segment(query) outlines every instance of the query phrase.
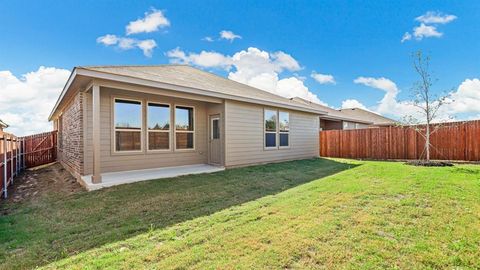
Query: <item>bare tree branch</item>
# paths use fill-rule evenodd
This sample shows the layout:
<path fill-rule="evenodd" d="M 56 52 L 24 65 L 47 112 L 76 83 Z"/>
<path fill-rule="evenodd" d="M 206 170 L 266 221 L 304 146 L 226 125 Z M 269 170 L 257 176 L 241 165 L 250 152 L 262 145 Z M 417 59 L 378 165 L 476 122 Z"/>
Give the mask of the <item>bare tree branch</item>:
<path fill-rule="evenodd" d="M 431 89 L 433 82 L 438 80 L 432 78 L 432 74 L 430 70 L 430 58 L 427 54 L 426 57 L 420 50 L 412 54 L 414 71 L 419 75 L 420 79 L 413 84 L 411 91 L 413 99 L 412 105 L 420 110 L 418 111 L 424 116 L 420 119 L 417 119 L 414 115 L 410 115 L 404 118 L 404 123 L 406 123 L 408 127 L 413 129 L 425 139 L 425 145 L 421 155 L 421 158 L 425 152 L 426 160 L 430 160 L 431 135 L 434 134 L 443 127 L 442 123 L 436 122 L 438 115 L 440 112 L 442 107 L 450 101 L 450 94 L 439 96 L 432 94 Z"/>

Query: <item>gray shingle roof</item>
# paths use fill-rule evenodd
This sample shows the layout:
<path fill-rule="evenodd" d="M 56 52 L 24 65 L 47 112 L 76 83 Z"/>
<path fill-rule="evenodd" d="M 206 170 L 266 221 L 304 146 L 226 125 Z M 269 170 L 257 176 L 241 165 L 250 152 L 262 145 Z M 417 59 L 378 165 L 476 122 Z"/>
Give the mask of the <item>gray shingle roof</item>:
<path fill-rule="evenodd" d="M 351 117 L 363 119 L 373 122 L 376 125 L 392 125 L 398 122 L 394 120 L 383 116 L 363 109 L 357 108 L 346 108 L 348 109 L 344 109 L 338 110 L 342 113 Z"/>
<path fill-rule="evenodd" d="M 295 101 L 302 103 L 307 104 L 312 107 L 325 111 L 329 114 L 326 115 L 322 117 L 325 118 L 329 118 L 354 122 L 372 124 L 373 122 L 367 119 L 363 119 L 359 117 L 355 117 L 344 113 L 338 110 L 316 103 L 304 99 L 302 98 L 296 97 L 291 99 Z"/>
<path fill-rule="evenodd" d="M 93 71 L 142 79 L 146 80 L 199 89 L 221 94 L 224 94 L 233 96 L 277 103 L 309 110 L 313 113 L 318 113 L 319 109 L 293 101 L 289 99 L 231 80 L 216 75 L 187 65 L 158 65 L 154 66 L 86 66 L 77 68 Z"/>

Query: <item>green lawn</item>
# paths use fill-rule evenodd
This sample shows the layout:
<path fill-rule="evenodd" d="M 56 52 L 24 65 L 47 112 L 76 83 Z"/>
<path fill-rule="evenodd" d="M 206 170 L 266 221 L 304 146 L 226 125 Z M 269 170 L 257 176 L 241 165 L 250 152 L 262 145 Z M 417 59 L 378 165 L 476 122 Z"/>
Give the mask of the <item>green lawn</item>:
<path fill-rule="evenodd" d="M 53 195 L 36 202 L 19 204 L 15 210 L 0 220 L 0 258 L 3 268 L 25 268 L 34 267 L 88 269 L 118 268 L 181 269 L 242 269 L 265 268 L 273 269 L 308 268 L 394 268 L 405 269 L 432 268 L 480 268 L 480 167 L 474 165 L 434 168 L 414 167 L 398 163 L 316 159 L 228 170 L 214 174 L 189 176 L 139 183 L 65 197 Z"/>

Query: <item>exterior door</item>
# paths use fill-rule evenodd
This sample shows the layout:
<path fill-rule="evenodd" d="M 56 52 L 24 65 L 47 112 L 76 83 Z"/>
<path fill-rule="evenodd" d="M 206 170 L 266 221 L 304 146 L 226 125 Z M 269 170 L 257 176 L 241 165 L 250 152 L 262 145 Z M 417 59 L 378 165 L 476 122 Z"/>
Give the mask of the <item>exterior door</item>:
<path fill-rule="evenodd" d="M 209 118 L 210 127 L 209 130 L 209 161 L 211 164 L 215 164 L 220 165 L 221 163 L 221 134 L 220 129 L 221 131 L 220 124 L 221 124 L 219 115 L 210 115 Z"/>

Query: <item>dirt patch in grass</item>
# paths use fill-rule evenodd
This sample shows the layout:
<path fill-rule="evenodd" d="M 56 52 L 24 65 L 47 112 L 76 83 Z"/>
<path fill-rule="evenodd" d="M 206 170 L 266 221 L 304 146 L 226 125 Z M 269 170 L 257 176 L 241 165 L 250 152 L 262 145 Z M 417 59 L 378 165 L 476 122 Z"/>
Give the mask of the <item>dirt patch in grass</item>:
<path fill-rule="evenodd" d="M 73 176 L 58 163 L 54 163 L 34 169 L 30 169 L 23 172 L 17 177 L 14 180 L 14 185 L 11 186 L 8 192 L 9 195 L 6 201 L 7 204 L 13 204 L 22 203 L 26 201 L 36 200 L 50 194 L 56 194 L 60 196 L 66 196 L 83 191 L 83 189 Z M 4 212 L 9 210 L 7 209 L 2 209 Z M 1 214 L 6 214 L 5 212 Z"/>

